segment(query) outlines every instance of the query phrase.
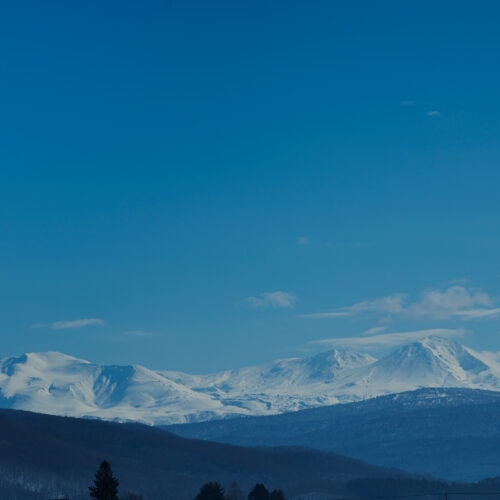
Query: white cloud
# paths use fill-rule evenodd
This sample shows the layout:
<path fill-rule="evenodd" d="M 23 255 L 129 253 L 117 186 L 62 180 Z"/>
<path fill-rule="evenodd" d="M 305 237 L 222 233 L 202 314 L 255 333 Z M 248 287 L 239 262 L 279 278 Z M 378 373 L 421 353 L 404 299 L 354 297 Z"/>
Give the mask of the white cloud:
<path fill-rule="evenodd" d="M 31 326 L 34 328 L 46 328 L 54 330 L 78 329 L 90 326 L 100 326 L 106 323 L 103 319 L 97 318 L 91 318 L 89 319 L 65 320 L 58 321 L 51 323 L 37 323 Z"/>
<path fill-rule="evenodd" d="M 244 300 L 248 306 L 255 308 L 265 308 L 269 307 L 276 308 L 292 308 L 296 305 L 297 299 L 296 295 L 294 293 L 279 291 L 273 292 L 264 292 L 257 296 L 248 297 Z"/>
<path fill-rule="evenodd" d="M 456 319 L 469 320 L 484 318 L 492 318 L 500 315 L 500 307 L 496 307 L 496 301 L 485 292 L 478 288 L 473 288 L 456 285 L 447 288 L 443 291 L 436 289 L 427 289 L 423 291 L 418 301 L 408 302 L 406 294 L 399 294 L 361 302 L 352 305 L 327 312 L 309 314 L 303 315 L 303 317 L 319 319 L 324 318 L 337 318 L 370 314 L 377 316 L 395 315 L 410 318 L 426 318 L 438 320 Z"/>
<path fill-rule="evenodd" d="M 407 295 L 403 294 L 395 294 L 395 295 L 383 297 L 378 299 L 365 301 L 355 304 L 349 308 L 354 314 L 360 313 L 361 312 L 374 311 L 386 313 L 398 313 L 402 311 L 404 302 Z"/>
<path fill-rule="evenodd" d="M 436 319 L 450 319 L 454 317 L 458 317 L 462 319 L 470 319 L 491 316 L 498 314 L 499 310 L 493 307 L 494 303 L 488 294 L 477 288 L 467 288 L 463 286 L 456 285 L 450 287 L 443 291 L 435 289 L 427 289 L 422 292 L 420 301 L 409 305 L 409 307 L 404 311 L 411 315 L 418 316 L 426 316 Z"/>
<path fill-rule="evenodd" d="M 367 330 L 363 332 L 363 335 L 374 335 L 383 331 L 386 330 L 386 327 L 378 326 L 380 327 L 374 327 Z"/>
<path fill-rule="evenodd" d="M 478 354 L 480 354 L 482 358 L 488 362 L 488 364 L 497 364 L 499 369 L 500 369 L 500 352 L 486 351 L 482 351 Z"/>
<path fill-rule="evenodd" d="M 411 100 L 404 100 L 399 103 L 403 106 L 411 106 L 415 105 L 415 101 Z"/>
<path fill-rule="evenodd" d="M 302 236 L 297 239 L 297 244 L 302 246 L 304 245 L 308 245 L 310 243 L 310 239 L 308 237 Z"/>
<path fill-rule="evenodd" d="M 376 312 L 388 314 L 399 313 L 403 310 L 403 305 L 406 295 L 402 294 L 397 294 L 372 300 L 363 301 L 347 307 L 340 308 L 334 311 L 319 313 L 315 313 L 303 315 L 303 317 L 314 318 L 318 319 L 325 318 L 331 318 L 353 316 L 369 312 Z"/>
<path fill-rule="evenodd" d="M 338 311 L 327 312 L 321 313 L 315 313 L 305 314 L 301 315 L 301 317 L 314 319 L 333 318 L 351 316 L 354 314 L 350 311 L 346 310 L 347 311 L 340 310 Z"/>
<path fill-rule="evenodd" d="M 440 117 L 441 115 L 440 111 L 436 110 L 431 110 L 426 113 L 428 117 Z"/>
<path fill-rule="evenodd" d="M 478 319 L 480 318 L 495 317 L 500 315 L 500 308 L 496 308 L 488 309 L 482 308 L 484 309 L 475 309 L 460 311 L 456 311 L 455 315 L 465 320 Z"/>
<path fill-rule="evenodd" d="M 398 332 L 367 336 L 352 337 L 334 338 L 323 339 L 309 342 L 312 344 L 321 345 L 327 344 L 330 345 L 336 345 L 354 348 L 358 347 L 368 347 L 395 346 L 418 340 L 422 338 L 433 336 L 447 337 L 462 336 L 466 333 L 464 329 L 449 329 L 438 328 L 434 329 L 427 329 L 412 331 Z"/>

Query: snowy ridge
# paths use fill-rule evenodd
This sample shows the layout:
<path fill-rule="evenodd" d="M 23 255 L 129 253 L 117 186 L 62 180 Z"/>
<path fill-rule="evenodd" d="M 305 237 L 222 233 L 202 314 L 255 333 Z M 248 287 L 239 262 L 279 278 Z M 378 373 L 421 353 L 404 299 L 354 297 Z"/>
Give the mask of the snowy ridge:
<path fill-rule="evenodd" d="M 102 366 L 56 352 L 30 353 L 14 358 L 0 358 L 0 407 L 22 409 L 44 413 L 125 421 L 138 421 L 151 424 L 166 424 L 192 422 L 243 415 L 269 415 L 309 408 L 363 400 L 377 396 L 409 391 L 424 387 L 449 387 L 482 389 L 500 391 L 500 367 L 482 357 L 471 349 L 451 340 L 431 337 L 400 348 L 380 360 L 365 354 L 334 349 L 305 359 L 298 358 L 281 360 L 265 365 L 232 370 L 208 375 L 193 375 L 170 371 L 153 371 L 138 365 L 122 366 Z"/>
<path fill-rule="evenodd" d="M 482 358 L 480 354 L 457 342 L 437 337 L 430 337 L 399 348 L 387 356 L 369 365 L 345 374 L 339 382 L 338 390 L 346 395 L 357 395 L 360 400 L 382 395 L 396 393 L 427 387 L 457 387 L 490 390 L 500 390 L 500 371 L 498 365 Z"/>

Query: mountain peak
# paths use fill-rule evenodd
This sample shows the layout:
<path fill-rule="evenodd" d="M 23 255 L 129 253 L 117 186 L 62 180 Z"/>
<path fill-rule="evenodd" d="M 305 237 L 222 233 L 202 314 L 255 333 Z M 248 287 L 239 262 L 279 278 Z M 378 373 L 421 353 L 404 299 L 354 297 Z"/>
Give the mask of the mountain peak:
<path fill-rule="evenodd" d="M 343 390 L 351 394 L 356 393 L 364 399 L 374 396 L 395 393 L 426 387 L 456 387 L 490 389 L 496 390 L 500 389 L 500 374 L 496 368 L 487 364 L 477 353 L 457 342 L 446 338 L 433 336 L 421 339 L 409 344 L 401 346 L 387 356 L 367 367 L 363 368 L 345 379 Z"/>
<path fill-rule="evenodd" d="M 456 341 L 451 339 L 435 336 L 422 339 L 419 343 L 431 353 L 437 359 L 448 365 L 449 367 L 454 365 L 465 372 L 477 374 L 490 368 L 480 357 L 480 355 L 471 349 Z"/>
<path fill-rule="evenodd" d="M 377 359 L 368 354 L 334 348 L 324 352 L 319 353 L 307 359 L 305 363 L 310 373 L 310 377 L 317 378 L 330 379 L 340 372 L 344 370 L 368 365 L 376 361 Z"/>
<path fill-rule="evenodd" d="M 84 363 L 90 363 L 89 361 L 83 360 L 67 354 L 56 351 L 41 351 L 39 352 L 28 352 L 23 355 L 26 359 L 25 363 L 26 362 L 43 362 L 48 364 L 69 363 L 73 362 Z"/>
<path fill-rule="evenodd" d="M 427 348 L 432 350 L 437 351 L 444 349 L 451 351 L 457 351 L 464 346 L 455 340 L 445 337 L 436 335 L 432 335 L 420 339 L 414 342 L 414 344 L 419 344 Z"/>

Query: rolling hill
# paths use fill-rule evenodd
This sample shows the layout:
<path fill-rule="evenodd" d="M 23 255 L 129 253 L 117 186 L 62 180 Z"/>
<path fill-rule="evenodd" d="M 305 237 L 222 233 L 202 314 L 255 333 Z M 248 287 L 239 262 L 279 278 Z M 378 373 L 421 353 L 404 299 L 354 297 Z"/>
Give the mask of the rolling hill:
<path fill-rule="evenodd" d="M 458 481 L 474 481 L 500 475 L 500 393 L 470 389 L 450 388 L 428 388 L 374 398 L 361 402 L 312 409 L 266 417 L 251 417 L 173 426 L 167 428 L 183 436 L 243 445 L 294 446 L 305 446 L 355 457 L 380 466 L 400 468 L 415 473 L 426 474 Z"/>
<path fill-rule="evenodd" d="M 88 498 L 88 487 L 100 462 L 104 459 L 108 460 L 120 482 L 120 491 L 140 493 L 147 500 L 177 499 L 186 500 L 194 498 L 201 485 L 208 481 L 218 481 L 227 488 L 235 480 L 246 493 L 256 482 L 263 482 L 270 488 L 282 488 L 289 498 L 308 495 L 354 495 L 372 481 L 383 480 L 386 485 L 393 483 L 399 488 L 410 490 L 417 488 L 434 492 L 446 488 L 444 483 L 424 481 L 403 472 L 371 466 L 360 461 L 334 454 L 300 448 L 250 448 L 183 438 L 157 428 L 136 424 L 126 424 L 44 415 L 15 410 L 0 410 L 0 495 L 3 500 L 45 499 L 66 496 L 74 500 Z"/>

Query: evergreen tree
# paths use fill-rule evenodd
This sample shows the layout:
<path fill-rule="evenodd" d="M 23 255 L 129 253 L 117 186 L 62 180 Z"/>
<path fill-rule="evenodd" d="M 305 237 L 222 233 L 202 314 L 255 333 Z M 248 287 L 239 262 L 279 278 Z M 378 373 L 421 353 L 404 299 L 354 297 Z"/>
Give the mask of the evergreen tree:
<path fill-rule="evenodd" d="M 280 489 L 274 489 L 270 494 L 270 500 L 286 500 L 286 498 L 283 491 Z"/>
<path fill-rule="evenodd" d="M 270 497 L 269 492 L 265 486 L 261 483 L 257 483 L 250 492 L 248 496 L 248 500 L 269 500 Z"/>
<path fill-rule="evenodd" d="M 202 485 L 198 494 L 195 498 L 195 500 L 226 500 L 223 488 L 218 482 L 209 482 Z"/>
<path fill-rule="evenodd" d="M 93 486 L 89 486 L 90 493 L 90 497 L 99 500 L 118 500 L 118 487 L 119 481 L 113 474 L 110 464 L 105 459 L 101 464 L 95 475 Z"/>

